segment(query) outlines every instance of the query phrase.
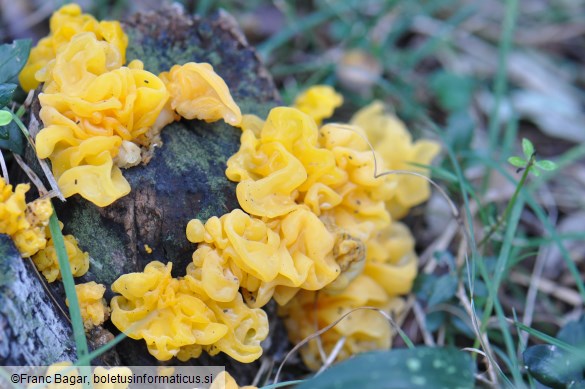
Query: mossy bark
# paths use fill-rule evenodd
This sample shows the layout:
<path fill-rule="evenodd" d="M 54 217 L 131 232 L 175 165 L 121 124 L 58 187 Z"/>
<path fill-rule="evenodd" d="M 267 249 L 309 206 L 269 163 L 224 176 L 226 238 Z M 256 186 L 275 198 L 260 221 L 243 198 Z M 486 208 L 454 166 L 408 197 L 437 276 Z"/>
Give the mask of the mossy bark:
<path fill-rule="evenodd" d="M 48 361 L 54 361 L 75 360 L 75 354 L 71 327 L 65 316 L 53 302 L 47 297 L 47 293 L 30 260 L 22 258 L 9 236 L 0 234 L 0 366 L 43 365 Z"/>
<path fill-rule="evenodd" d="M 185 231 L 188 220 L 195 218 L 205 220 L 214 215 L 219 216 L 238 207 L 234 184 L 225 177 L 226 160 L 238 150 L 241 130 L 219 122 L 209 124 L 198 120 L 190 121 L 182 120 L 165 128 L 162 133 L 163 146 L 155 150 L 154 156 L 147 165 L 142 165 L 122 171 L 132 188 L 131 193 L 108 207 L 100 208 L 77 196 L 71 197 L 64 203 L 55 202 L 58 217 L 65 224 L 64 233 L 76 235 L 82 249 L 89 252 L 92 259 L 89 272 L 76 282 L 96 281 L 108 287 L 106 298 L 110 299 L 112 295 L 109 285 L 122 274 L 142 271 L 147 263 L 155 260 L 173 263 L 173 275 L 182 276 L 196 246 L 186 240 Z M 127 61 L 138 59 L 144 62 L 145 69 L 157 74 L 176 64 L 191 62 L 208 62 L 226 82 L 234 99 L 244 113 L 250 113 L 265 117 L 270 108 L 278 104 L 279 98 L 271 78 L 230 15 L 220 12 L 208 19 L 186 16 L 176 8 L 171 7 L 158 12 L 137 14 L 122 25 L 129 38 Z M 188 362 L 193 365 L 224 365 L 241 383 L 251 382 L 258 368 L 258 363 L 247 365 L 240 364 L 221 354 L 213 358 L 206 355 Z M 122 365 L 148 365 L 161 363 L 148 354 L 144 342 L 127 339 L 116 348 Z M 280 339 L 267 339 L 264 356 L 270 357 L 274 349 L 286 344 L 281 324 L 275 324 L 280 328 L 273 328 Z M 62 301 L 65 297 L 59 284 L 50 287 L 53 294 Z M 109 322 L 105 327 L 116 333 L 116 329 Z M 28 159 L 32 166 L 37 165 L 30 153 Z M 49 364 L 56 361 L 48 358 L 42 361 Z M 176 359 L 164 364 L 180 364 Z M 145 244 L 153 250 L 147 254 Z"/>

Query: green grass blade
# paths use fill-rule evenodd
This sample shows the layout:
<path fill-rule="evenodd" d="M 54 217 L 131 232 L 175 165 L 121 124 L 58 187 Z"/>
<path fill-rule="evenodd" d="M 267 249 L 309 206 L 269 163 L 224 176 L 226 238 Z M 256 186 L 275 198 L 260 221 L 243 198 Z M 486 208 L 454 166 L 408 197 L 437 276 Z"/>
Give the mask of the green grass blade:
<path fill-rule="evenodd" d="M 490 149 L 495 151 L 499 136 L 499 115 L 501 102 L 507 89 L 507 68 L 508 58 L 512 45 L 515 28 L 518 12 L 518 0 L 506 0 L 505 13 L 499 47 L 498 67 L 494 83 L 494 105 L 490 114 L 489 121 L 489 130 Z"/>
<path fill-rule="evenodd" d="M 578 348 L 564 342 L 556 338 L 539 331 L 527 326 L 520 322 L 515 322 L 515 324 L 519 329 L 524 331 L 528 333 L 536 338 L 565 350 L 572 353 L 578 354 L 584 352 Z"/>
<path fill-rule="evenodd" d="M 65 291 L 69 304 L 69 311 L 73 329 L 74 340 L 76 345 L 78 358 L 88 355 L 88 347 L 76 292 L 75 285 L 69 262 L 67 253 L 65 247 L 64 238 L 60 228 L 54 207 L 53 212 L 50 218 L 49 225 L 50 230 L 55 249 L 57 255 L 63 283 Z"/>

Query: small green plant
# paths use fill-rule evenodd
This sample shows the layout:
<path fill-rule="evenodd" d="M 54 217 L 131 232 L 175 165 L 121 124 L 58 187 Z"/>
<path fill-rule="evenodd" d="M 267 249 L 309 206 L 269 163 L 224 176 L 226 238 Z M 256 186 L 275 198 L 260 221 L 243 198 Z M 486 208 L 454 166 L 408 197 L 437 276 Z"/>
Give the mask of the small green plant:
<path fill-rule="evenodd" d="M 540 170 L 551 171 L 555 170 L 557 167 L 556 163 L 548 160 L 537 161 L 534 146 L 530 140 L 523 138 L 522 143 L 524 158 L 517 156 L 513 156 L 508 159 L 509 163 L 518 168 L 517 173 L 524 172 L 503 214 L 487 233 L 479 243 L 478 248 L 484 245 L 492 235 L 502 224 L 508 217 L 517 199 L 519 194 L 525 183 L 529 173 L 531 173 L 535 176 L 540 176 Z"/>
<path fill-rule="evenodd" d="M 549 160 L 544 160 L 536 161 L 536 153 L 533 145 L 531 141 L 523 137 L 522 144 L 524 158 L 517 156 L 513 156 L 508 159 L 508 162 L 512 165 L 518 168 L 518 173 L 526 169 L 530 173 L 537 177 L 541 175 L 540 170 L 547 171 L 554 171 L 557 167 L 556 163 Z"/>

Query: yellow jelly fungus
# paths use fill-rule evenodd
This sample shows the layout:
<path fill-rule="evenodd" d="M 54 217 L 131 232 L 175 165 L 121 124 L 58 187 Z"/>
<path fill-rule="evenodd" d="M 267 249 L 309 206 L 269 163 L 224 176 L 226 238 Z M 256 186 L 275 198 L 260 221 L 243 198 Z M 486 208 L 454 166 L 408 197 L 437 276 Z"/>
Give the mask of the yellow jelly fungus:
<path fill-rule="evenodd" d="M 263 240 L 253 239 L 253 247 L 262 251 L 265 260 L 261 272 L 253 265 L 255 257 L 246 255 L 232 249 L 226 215 L 205 222 L 193 221 L 187 229 L 188 238 L 199 245 L 187 274 L 214 299 L 228 299 L 240 290 L 249 304 L 265 304 L 272 295 L 279 304 L 289 303 L 282 309 L 291 340 L 297 342 L 339 318 L 343 313 L 360 306 L 373 306 L 390 313 L 401 309 L 402 301 L 397 296 L 409 293 L 417 271 L 417 257 L 414 251 L 414 241 L 406 226 L 392 220 L 429 197 L 429 183 L 418 176 L 378 175 L 387 169 L 408 170 L 428 174 L 425 169 L 413 167 L 408 163 L 429 164 L 438 151 L 438 145 L 424 139 L 414 143 L 403 125 L 394 117 L 383 112 L 383 107 L 377 103 L 357 113 L 351 124 L 332 123 L 320 127 L 314 122 L 330 116 L 335 105 L 324 96 L 335 92 L 316 89 L 300 97 L 295 105 L 300 109 L 281 107 L 272 109 L 265 121 L 252 117 L 242 121 L 241 147 L 228 161 L 226 174 L 229 179 L 238 182 L 236 192 L 239 203 L 251 220 L 258 219 L 264 223 L 250 222 L 251 230 L 262 232 Z M 331 278 L 327 284 L 314 289 L 288 284 L 279 284 L 280 272 L 273 281 L 266 281 L 278 271 L 273 258 L 287 254 L 295 258 L 295 245 L 276 251 L 276 243 L 270 243 L 274 232 L 282 239 L 282 227 L 285 221 L 303 212 L 312 215 L 319 223 L 304 226 L 303 230 L 315 240 L 323 240 L 312 235 L 321 229 L 333 238 L 323 251 L 326 257 L 334 258 L 339 276 Z M 330 352 L 341 339 L 344 343 L 338 359 L 343 359 L 354 353 L 390 346 L 391 332 L 385 319 L 374 311 L 361 311 L 352 314 L 348 321 L 323 335 L 324 349 Z M 303 353 L 304 359 L 311 368 L 319 367 L 317 344 L 312 342 Z M 246 231 L 248 227 L 239 231 L 250 240 L 255 235 Z M 317 310 L 312 312 L 316 298 Z"/>
<path fill-rule="evenodd" d="M 260 309 L 247 308 L 239 294 L 229 303 L 216 302 L 209 298 L 199 286 L 181 278 L 176 279 L 171 276 L 171 262 L 166 265 L 156 261 L 148 264 L 142 273 L 132 273 L 120 276 L 112 285 L 112 290 L 122 295 L 113 298 L 111 304 L 112 311 L 111 318 L 116 327 L 133 339 L 144 339 L 151 354 L 160 360 L 168 360 L 175 356 L 184 361 L 200 355 L 204 349 L 212 355 L 222 352 L 241 362 L 251 362 L 260 357 L 262 350 L 260 343 L 268 334 L 268 324 L 265 312 Z"/>
<path fill-rule="evenodd" d="M 414 250 L 414 239 L 408 228 L 402 223 L 396 222 L 377 232 L 367 243 L 366 250 L 367 256 L 364 273 L 370 277 L 385 289 L 386 293 L 391 296 L 403 295 L 409 293 L 417 273 L 418 259 Z"/>
<path fill-rule="evenodd" d="M 241 111 L 234 101 L 224 80 L 215 72 L 210 64 L 191 62 L 181 66 L 177 65 L 173 66 L 169 72 L 164 72 L 159 75 L 166 85 L 170 93 L 170 106 L 181 116 L 187 119 L 199 119 L 208 122 L 212 122 L 222 119 L 227 123 L 233 126 L 239 126 L 242 119 Z"/>
<path fill-rule="evenodd" d="M 64 196 L 69 197 L 78 194 L 99 206 L 104 207 L 130 192 L 130 186 L 119 169 L 137 165 L 141 160 L 139 145 L 149 146 L 149 136 L 154 136 L 151 129 L 168 99 L 168 93 L 162 81 L 153 74 L 144 70 L 141 62 L 133 61 L 130 67 L 120 67 L 120 61 L 110 64 L 110 52 L 116 52 L 118 48 L 99 40 L 93 32 L 79 33 L 62 46 L 56 56 L 47 66 L 41 78 L 45 83 L 45 91 L 39 97 L 42 106 L 40 116 L 45 126 L 36 137 L 36 150 L 39 157 L 51 159 L 53 173 Z"/>
<path fill-rule="evenodd" d="M 107 288 L 103 285 L 92 281 L 87 283 L 75 285 L 76 292 L 79 304 L 80 311 L 85 330 L 87 331 L 104 323 L 109 318 L 110 311 L 103 296 Z M 66 300 L 67 307 L 70 303 Z"/>
<path fill-rule="evenodd" d="M 295 344 L 314 333 L 318 330 L 334 322 L 352 310 L 359 307 L 375 307 L 392 315 L 402 310 L 403 302 L 400 298 L 390 298 L 385 292 L 383 288 L 368 276 L 362 274 L 355 279 L 342 293 L 330 294 L 324 291 L 318 293 L 306 291 L 302 291 L 287 305 L 281 308 L 280 312 L 283 316 L 290 340 Z M 321 335 L 323 350 L 328 354 L 332 352 L 338 342 L 343 338 L 343 345 L 336 359 L 337 361 L 345 359 L 354 354 L 379 349 L 387 349 L 391 346 L 392 333 L 390 324 L 379 312 L 372 310 L 357 310 L 351 314 L 328 331 Z M 322 364 L 317 340 L 311 340 L 305 347 L 301 348 L 301 355 L 306 365 L 313 370 L 318 370 Z"/>
<path fill-rule="evenodd" d="M 219 375 L 217 375 L 209 389 L 259 389 L 255 386 L 248 385 L 240 387 L 232 376 L 226 371 L 222 371 Z"/>
<path fill-rule="evenodd" d="M 24 257 L 28 257 L 36 253 L 41 249 L 45 248 L 47 243 L 45 232 L 45 228 L 48 224 L 52 211 L 51 203 L 49 199 L 39 199 L 27 204 L 25 198 L 25 193 L 30 189 L 30 185 L 26 184 L 18 184 L 13 192 L 12 185 L 7 185 L 3 178 L 0 177 L 0 234 L 6 234 L 10 236 L 20 253 Z"/>
<path fill-rule="evenodd" d="M 147 254 L 151 254 L 153 251 L 151 247 L 147 244 L 144 244 L 144 249 Z"/>
<path fill-rule="evenodd" d="M 89 14 L 82 14 L 80 6 L 74 4 L 69 4 L 62 7 L 51 16 L 50 23 L 50 34 L 38 42 L 37 46 L 32 49 L 27 63 L 20 74 L 19 79 L 21 85 L 26 92 L 39 86 L 40 80 L 35 77 L 36 73 L 42 70 L 73 37 L 82 32 L 93 32 L 99 41 L 103 41 L 115 48 L 117 58 L 109 58 L 110 62 L 119 62 L 120 66 L 125 62 L 125 52 L 129 41 L 118 21 L 105 21 L 99 22 Z M 75 75 L 74 71 L 71 76 Z"/>
<path fill-rule="evenodd" d="M 337 282 L 328 286 L 318 294 L 305 292 L 301 292 L 287 305 L 281 308 L 280 313 L 285 317 L 285 322 L 291 341 L 298 342 L 316 331 L 336 321 L 344 314 L 357 307 L 370 306 L 378 308 L 388 313 L 398 313 L 402 308 L 402 301 L 398 296 L 409 292 L 417 272 L 418 259 L 414 251 L 414 240 L 409 230 L 404 224 L 396 222 L 376 234 L 367 241 L 367 257 L 363 272 L 348 283 L 344 289 L 333 288 Z M 329 353 L 343 336 L 346 339 L 338 360 L 344 359 L 355 353 L 390 347 L 392 334 L 388 322 L 379 312 L 360 310 L 352 314 L 322 336 L 324 348 Z M 312 369 L 318 369 L 321 364 L 317 343 L 313 341 L 301 351 L 305 363 Z M 314 327 L 317 319 L 318 328 Z"/>
<path fill-rule="evenodd" d="M 61 277 L 57 254 L 55 249 L 53 240 L 49 239 L 46 247 L 31 257 L 39 272 L 41 272 L 48 282 L 53 282 Z M 83 276 L 89 269 L 89 254 L 83 251 L 79 248 L 77 239 L 72 235 L 65 235 L 64 238 L 65 247 L 71 270 L 72 275 L 75 277 Z"/>
<path fill-rule="evenodd" d="M 440 149 L 439 145 L 434 141 L 423 139 L 413 142 L 410 134 L 400 120 L 394 116 L 384 112 L 384 106 L 381 102 L 376 101 L 356 113 L 352 118 L 351 123 L 362 128 L 379 156 L 381 157 L 378 166 L 379 172 L 386 170 L 408 170 L 428 176 L 428 169 L 413 166 L 412 163 L 428 165 L 438 153 Z M 427 200 L 430 195 L 430 187 L 428 182 L 423 178 L 410 175 L 390 175 L 392 181 L 396 183 L 396 188 L 393 197 L 386 201 L 386 206 L 394 218 L 399 218 L 405 216 L 409 209 Z"/>
<path fill-rule="evenodd" d="M 243 210 L 254 216 L 274 218 L 283 216 L 302 206 L 308 206 L 313 213 L 323 218 L 332 218 L 334 225 L 344 228 L 353 237 L 366 240 L 375 229 L 385 227 L 391 220 L 383 200 L 391 198 L 393 185 L 386 177 L 375 178 L 374 157 L 359 127 L 329 124 L 319 129 L 310 117 L 295 108 L 279 107 L 271 110 L 258 137 L 249 129 L 242 133 L 240 150 L 228 160 L 226 174 L 229 179 L 238 182 L 236 192 L 239 203 Z"/>
<path fill-rule="evenodd" d="M 340 270 L 333 253 L 335 237 L 315 215 L 305 208 L 301 208 L 279 219 L 266 221 L 250 216 L 238 209 L 220 217 L 212 217 L 203 225 L 199 220 L 193 220 L 188 224 L 186 233 L 189 240 L 193 242 L 201 242 L 193 256 L 193 263 L 189 265 L 185 279 L 203 290 L 213 300 L 224 302 L 232 301 L 237 295 L 240 289 L 250 307 L 263 307 L 273 296 L 279 304 L 285 304 L 301 289 L 318 290 L 326 286 L 338 276 Z"/>
<path fill-rule="evenodd" d="M 331 87 L 327 85 L 319 85 L 311 87 L 297 97 L 294 103 L 294 107 L 298 109 L 313 118 L 316 123 L 320 125 L 323 119 L 326 119 L 332 116 L 335 109 L 343 104 L 343 97 L 339 94 Z"/>

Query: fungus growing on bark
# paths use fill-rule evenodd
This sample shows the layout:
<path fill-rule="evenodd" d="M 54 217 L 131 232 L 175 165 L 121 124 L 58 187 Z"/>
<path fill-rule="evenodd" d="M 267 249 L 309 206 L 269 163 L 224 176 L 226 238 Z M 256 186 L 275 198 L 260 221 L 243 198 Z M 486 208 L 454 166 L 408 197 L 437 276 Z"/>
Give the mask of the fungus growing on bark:
<path fill-rule="evenodd" d="M 76 292 L 78 299 L 80 311 L 85 330 L 88 331 L 97 326 L 101 325 L 109 318 L 110 310 L 106 303 L 105 299 L 103 298 L 106 288 L 104 285 L 91 281 L 91 282 L 75 285 Z M 70 303 L 66 300 L 67 307 Z"/>
<path fill-rule="evenodd" d="M 251 362 L 260 357 L 262 350 L 260 343 L 268 334 L 268 322 L 264 311 L 247 307 L 239 294 L 232 301 L 224 303 L 214 301 L 207 296 L 203 289 L 183 278 L 173 278 L 170 273 L 172 265 L 154 261 L 146 266 L 143 273 L 133 273 L 122 275 L 112 285 L 112 290 L 121 295 L 113 298 L 111 302 L 111 318 L 114 325 L 133 339 L 144 339 L 151 354 L 161 361 L 168 360 L 175 356 L 183 361 L 199 356 L 204 349 L 212 355 L 222 352 L 241 362 Z"/>
<path fill-rule="evenodd" d="M 10 236 L 22 257 L 28 257 L 33 255 L 41 249 L 45 248 L 47 243 L 45 228 L 48 224 L 52 211 L 52 207 L 49 199 L 39 199 L 27 204 L 25 198 L 25 194 L 30 188 L 30 184 L 18 184 L 14 190 L 12 185 L 7 185 L 5 180 L 0 177 L 0 234 L 6 234 Z"/>

